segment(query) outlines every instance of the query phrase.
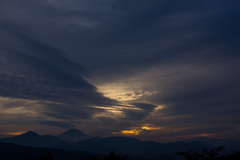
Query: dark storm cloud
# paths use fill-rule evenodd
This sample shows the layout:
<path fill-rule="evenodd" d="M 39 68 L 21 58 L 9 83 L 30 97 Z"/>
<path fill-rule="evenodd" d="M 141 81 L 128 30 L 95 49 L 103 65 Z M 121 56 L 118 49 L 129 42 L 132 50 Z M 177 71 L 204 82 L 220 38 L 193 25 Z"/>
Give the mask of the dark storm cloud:
<path fill-rule="evenodd" d="M 151 104 L 143 103 L 134 103 L 132 104 L 135 108 L 136 106 L 136 109 L 131 109 L 133 110 L 129 109 L 131 110 L 128 109 L 125 111 L 124 112 L 130 120 L 132 120 L 136 121 L 141 120 L 148 116 L 157 106 Z M 129 108 L 131 108 L 130 106 Z"/>
<path fill-rule="evenodd" d="M 221 109 L 225 109 L 227 110 L 231 108 L 231 106 L 236 109 L 236 107 L 239 103 L 239 96 L 240 94 L 239 89 L 240 87 L 237 81 L 239 81 L 239 71 L 234 69 L 239 64 L 234 64 L 233 60 L 232 63 L 225 67 L 224 64 L 212 73 L 211 68 L 210 68 L 202 73 L 197 72 L 189 77 L 180 78 L 176 75 L 170 78 L 175 79 L 170 85 L 162 89 L 165 94 L 161 97 L 157 97 L 158 101 L 169 105 L 169 109 L 172 108 L 176 109 L 176 113 L 188 112 L 189 113 L 195 112 L 198 113 L 211 112 L 212 114 L 222 112 Z M 181 73 L 183 74 L 191 74 L 193 73 Z M 172 107 L 176 105 L 180 107 Z"/>
<path fill-rule="evenodd" d="M 39 124 L 52 126 L 56 126 L 62 128 L 66 128 L 67 129 L 75 127 L 70 121 L 69 123 L 63 122 L 49 121 L 38 121 L 37 123 Z"/>
<path fill-rule="evenodd" d="M 95 108 L 92 108 L 91 105 L 87 105 L 83 102 L 79 100 L 78 101 L 72 102 L 73 103 L 67 101 L 67 103 L 63 104 L 54 104 L 48 105 L 48 106 L 47 110 L 43 111 L 44 114 L 49 116 L 51 117 L 55 117 L 59 119 L 66 120 L 70 120 L 71 123 L 75 123 L 76 122 L 80 119 L 91 119 L 93 114 L 100 112 L 103 112 L 103 110 Z M 99 104 L 101 104 L 100 102 Z M 92 105 L 94 105 L 93 103 Z"/>
<path fill-rule="evenodd" d="M 39 18 L 30 17 L 31 22 L 24 19 L 26 24 L 22 23 L 27 27 L 32 26 L 30 33 L 38 28 L 37 23 L 42 26 L 40 31 L 32 33 L 53 44 L 58 43 L 59 47 L 70 50 L 74 55 L 72 57 L 98 71 L 105 70 L 122 73 L 126 72 L 130 69 L 146 67 L 165 62 L 169 63 L 171 59 L 183 56 L 198 58 L 211 58 L 212 53 L 208 55 L 201 53 L 192 53 L 198 50 L 204 49 L 207 45 L 213 47 L 222 43 L 227 38 L 230 42 L 229 45 L 233 45 L 230 41 L 237 38 L 237 34 L 230 34 L 226 33 L 237 31 L 238 25 L 238 9 L 235 1 L 231 3 L 227 2 L 207 2 L 209 3 L 186 1 L 182 2 L 176 1 L 151 1 L 151 3 L 144 1 L 132 2 L 124 1 L 105 1 L 101 4 L 96 1 L 85 1 L 81 2 L 73 1 L 69 2 L 61 1 L 60 2 L 42 3 L 37 7 L 32 3 L 27 3 L 20 6 L 26 8 L 30 8 L 33 4 L 38 14 L 32 16 L 38 16 Z M 47 30 L 51 30 L 53 35 L 45 35 Z M 91 58 L 97 56 L 97 59 Z M 16 18 L 12 15 L 11 18 Z"/>
<path fill-rule="evenodd" d="M 91 115 L 99 109 L 88 108 L 91 106 L 97 105 L 102 106 L 107 106 L 117 104 L 117 101 L 112 100 L 103 96 L 101 93 L 97 92 L 96 87 L 89 83 L 84 79 L 89 76 L 89 71 L 82 66 L 64 57 L 65 53 L 61 51 L 32 38 L 26 33 L 19 31 L 17 25 L 4 21 L 1 23 L 2 31 L 18 39 L 18 41 L 13 41 L 14 44 L 1 43 L 1 58 L 0 87 L 1 88 L 0 95 L 3 97 L 8 97 L 23 98 L 33 100 L 53 101 L 54 103 L 44 103 L 47 107 L 45 111 L 41 111 L 46 115 L 49 115 L 53 117 L 64 119 L 69 119 L 74 117 L 81 118 L 91 118 Z M 14 43 L 19 43 L 20 40 L 20 45 L 12 49 L 11 45 L 15 45 Z M 57 106 L 55 103 L 62 103 Z M 12 67 L 5 67 L 10 65 Z"/>

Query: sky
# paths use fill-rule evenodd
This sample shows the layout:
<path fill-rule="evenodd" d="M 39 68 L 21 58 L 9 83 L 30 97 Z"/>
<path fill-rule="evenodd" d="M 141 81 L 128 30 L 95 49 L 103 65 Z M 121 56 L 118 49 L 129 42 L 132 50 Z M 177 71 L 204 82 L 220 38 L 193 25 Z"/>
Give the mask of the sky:
<path fill-rule="evenodd" d="M 240 0 L 211 0 L 207 1 L 177 0 L 91 0 L 0 0 L 0 135 L 15 135 L 31 130 L 41 134 L 58 134 L 70 128 L 76 128 L 92 136 L 127 136 L 160 142 L 169 142 L 200 137 L 219 138 L 234 138 L 239 139 L 240 129 L 240 31 Z"/>

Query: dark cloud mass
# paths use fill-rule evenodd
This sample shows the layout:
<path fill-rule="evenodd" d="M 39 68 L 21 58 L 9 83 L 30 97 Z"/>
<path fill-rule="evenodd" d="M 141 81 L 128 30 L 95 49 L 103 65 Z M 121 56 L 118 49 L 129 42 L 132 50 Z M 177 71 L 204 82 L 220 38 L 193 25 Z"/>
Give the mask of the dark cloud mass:
<path fill-rule="evenodd" d="M 40 113 L 63 120 L 77 117 L 80 119 L 91 118 L 92 113 L 99 111 L 99 109 L 88 108 L 91 106 L 107 106 L 116 104 L 118 102 L 105 97 L 97 91 L 96 87 L 85 80 L 90 75 L 89 71 L 84 67 L 66 58 L 63 52 L 32 38 L 28 35 L 20 30 L 17 29 L 17 25 L 3 21 L 2 27 L 2 31 L 11 36 L 19 40 L 14 42 L 21 43 L 14 48 L 10 44 L 2 43 L 1 46 L 1 70 L 0 75 L 1 89 L 0 93 L 2 97 L 7 97 L 20 98 L 32 100 L 38 100 L 45 104 L 47 108 Z M 68 124 L 65 122 L 44 121 L 42 120 L 40 124 L 56 125 L 61 124 L 58 126 L 73 126 L 73 124 Z"/>
<path fill-rule="evenodd" d="M 11 131 L 31 129 L 33 125 L 38 126 L 40 132 L 45 132 L 51 127 L 58 129 L 76 127 L 91 134 L 108 135 L 119 133 L 123 130 L 136 130 L 141 132 L 138 138 L 156 140 L 172 140 L 197 137 L 203 135 L 220 138 L 236 138 L 240 131 L 239 123 L 240 87 L 240 58 L 239 54 L 240 2 L 236 0 L 228 1 L 202 1 L 152 0 L 148 1 L 142 0 L 137 1 L 122 0 L 118 1 L 106 0 L 101 1 L 93 0 L 51 0 L 37 1 L 24 0 L 20 2 L 16 0 L 2 0 L 0 4 L 0 110 L 1 121 L 6 121 L 6 124 L 1 123 L 0 135 Z M 25 125 L 22 129 L 20 121 Z M 24 118 L 19 121 L 19 116 Z"/>
<path fill-rule="evenodd" d="M 149 115 L 157 106 L 149 104 L 143 103 L 133 103 L 132 105 L 137 108 L 133 110 L 127 110 L 124 112 L 128 115 L 126 116 L 132 120 L 138 121 L 143 119 Z M 129 108 L 131 108 L 130 106 Z"/>

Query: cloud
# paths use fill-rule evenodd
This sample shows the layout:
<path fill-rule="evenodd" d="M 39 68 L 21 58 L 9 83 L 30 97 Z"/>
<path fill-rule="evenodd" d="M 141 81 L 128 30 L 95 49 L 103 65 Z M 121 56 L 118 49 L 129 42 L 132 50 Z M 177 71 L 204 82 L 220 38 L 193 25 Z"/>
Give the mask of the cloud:
<path fill-rule="evenodd" d="M 138 121 L 143 119 L 149 115 L 157 106 L 151 104 L 143 103 L 132 103 L 133 107 L 129 107 L 124 111 L 128 119 L 129 118 L 131 120 Z"/>
<path fill-rule="evenodd" d="M 31 37 L 27 34 L 17 29 L 17 25 L 14 25 L 5 21 L 4 28 L 7 35 L 12 35 L 4 38 L 9 38 L 14 37 L 11 43 L 18 43 L 19 45 L 13 48 L 10 44 L 1 43 L 1 61 L 4 63 L 1 63 L 0 77 L 0 89 L 1 87 L 0 96 L 3 97 L 18 98 L 28 100 L 32 100 L 39 104 L 46 106 L 40 111 L 32 106 L 31 110 L 36 110 L 39 114 L 65 121 L 65 119 L 91 119 L 92 115 L 100 110 L 92 108 L 91 106 L 110 106 L 118 103 L 117 101 L 103 96 L 102 94 L 98 92 L 96 87 L 89 83 L 85 78 L 89 78 L 90 73 L 87 69 L 79 64 L 72 61 L 65 57 L 66 53 L 43 43 Z M 56 122 L 56 123 L 46 120 L 46 124 L 59 124 L 64 122 Z M 43 125 L 45 121 L 38 121 Z"/>
<path fill-rule="evenodd" d="M 69 1 L 61 0 L 32 1 L 26 0 L 21 2 L 13 0 L 14 1 L 3 1 L 0 6 L 1 12 L 0 32 L 1 36 L 0 43 L 1 52 L 0 57 L 0 95 L 4 97 L 19 98 L 39 101 L 36 103 L 46 106 L 39 113 L 47 117 L 46 124 L 59 125 L 63 123 L 73 124 L 86 129 L 88 125 L 96 126 L 96 133 L 105 134 L 118 130 L 128 130 L 141 123 L 153 124 L 153 126 L 162 126 L 161 134 L 157 131 L 151 131 L 152 135 L 162 135 L 175 132 L 175 135 L 192 133 L 198 135 L 212 132 L 206 129 L 202 133 L 201 128 L 220 128 L 220 126 L 230 126 L 236 129 L 231 130 L 231 135 L 236 135 L 238 126 L 234 124 L 239 121 L 239 70 L 239 18 L 239 1 L 233 1 L 229 2 L 219 1 L 204 2 L 167 0 L 162 1 L 152 0 L 147 2 L 143 0 L 137 1 L 105 1 L 89 0 L 79 1 L 73 0 Z M 106 130 L 101 132 L 101 127 Z M 173 132 L 178 129 L 183 131 Z M 183 129 L 188 125 L 189 129 Z M 197 130 L 191 132 L 191 128 Z"/>

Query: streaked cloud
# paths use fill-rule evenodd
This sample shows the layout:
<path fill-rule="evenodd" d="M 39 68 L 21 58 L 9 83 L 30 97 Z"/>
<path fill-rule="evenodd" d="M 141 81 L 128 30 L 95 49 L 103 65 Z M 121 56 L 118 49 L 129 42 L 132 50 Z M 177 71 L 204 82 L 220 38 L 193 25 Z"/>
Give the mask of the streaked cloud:
<path fill-rule="evenodd" d="M 152 139 L 160 141 L 174 140 L 201 136 L 238 138 L 239 130 L 239 105 L 240 101 L 239 70 L 239 17 L 239 1 L 188 1 L 166 0 L 135 1 L 85 0 L 81 1 L 73 0 L 39 0 L 33 1 L 27 0 L 19 1 L 15 0 L 7 1 L 0 1 L 0 36 L 0 97 L 1 133 L 12 132 L 37 129 L 41 133 L 47 132 L 51 126 L 56 131 L 61 131 L 66 128 L 75 127 L 82 129 L 87 133 L 107 136 L 113 133 L 136 136 L 142 139 Z"/>

